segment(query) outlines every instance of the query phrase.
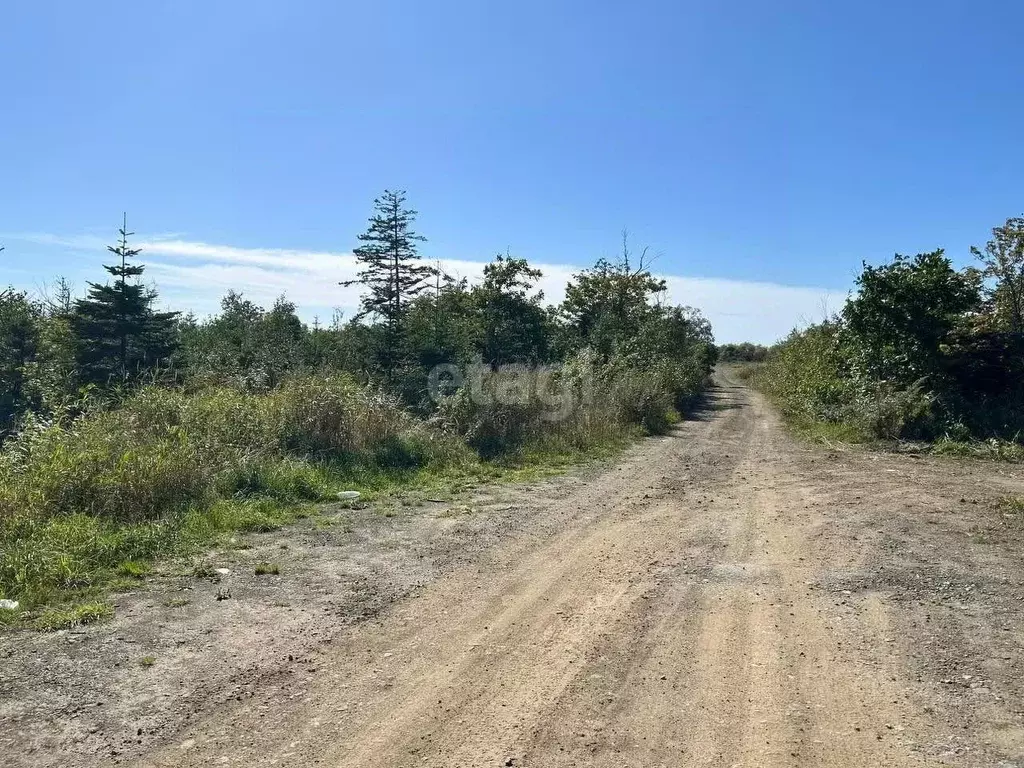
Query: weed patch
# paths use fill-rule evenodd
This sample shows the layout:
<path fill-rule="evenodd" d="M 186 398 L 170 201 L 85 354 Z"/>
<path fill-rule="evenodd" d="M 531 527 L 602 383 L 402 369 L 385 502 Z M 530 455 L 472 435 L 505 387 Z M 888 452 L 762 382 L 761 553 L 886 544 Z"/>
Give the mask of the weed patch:
<path fill-rule="evenodd" d="M 39 616 L 31 621 L 30 627 L 43 631 L 53 631 L 98 623 L 112 618 L 114 614 L 113 608 L 109 604 L 100 602 L 92 602 L 66 607 L 59 607 L 47 609 Z"/>

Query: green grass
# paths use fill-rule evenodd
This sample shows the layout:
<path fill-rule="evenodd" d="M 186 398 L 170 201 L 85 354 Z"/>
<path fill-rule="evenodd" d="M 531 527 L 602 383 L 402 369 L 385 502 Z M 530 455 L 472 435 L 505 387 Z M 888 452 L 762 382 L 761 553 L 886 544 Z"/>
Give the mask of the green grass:
<path fill-rule="evenodd" d="M 872 443 L 876 441 L 856 425 L 842 422 L 809 421 L 793 418 L 789 418 L 787 422 L 796 434 L 806 440 L 827 445 L 833 444 L 860 445 Z"/>
<path fill-rule="evenodd" d="M 199 579 L 212 579 L 218 575 L 212 564 L 204 560 L 197 561 L 192 568 L 191 575 Z"/>
<path fill-rule="evenodd" d="M 355 488 L 362 493 L 360 504 L 407 493 L 449 497 L 482 483 L 503 479 L 514 481 L 540 476 L 550 470 L 540 464 L 540 455 L 499 466 L 475 462 L 443 468 L 395 469 L 343 466 L 298 467 L 293 461 L 276 471 L 262 473 L 263 482 L 273 489 L 268 496 L 222 499 L 150 522 L 123 525 L 81 513 L 41 520 L 23 518 L 8 522 L 3 538 L 6 543 L 0 556 L 0 596 L 16 599 L 22 604 L 17 611 L 0 611 L 0 624 L 52 629 L 89 622 L 90 612 L 105 593 L 130 589 L 151 573 L 152 563 L 159 558 L 191 558 L 236 533 L 260 534 L 274 531 L 317 512 L 317 505 L 336 499 L 336 491 Z M 216 578 L 212 564 L 200 559 L 190 570 L 195 578 Z M 297 476 L 318 481 L 317 501 L 309 500 L 308 485 L 294 482 Z"/>
<path fill-rule="evenodd" d="M 152 656 L 144 656 L 139 660 L 139 664 L 144 667 L 147 668 L 154 666 L 156 663 L 156 657 Z"/>
<path fill-rule="evenodd" d="M 1024 463 L 1024 443 L 994 438 L 987 440 L 960 440 L 944 437 L 932 442 L 914 442 L 883 440 L 870 434 L 861 426 L 852 423 L 808 420 L 785 410 L 784 404 L 769 391 L 761 390 L 783 415 L 786 425 L 799 437 L 808 441 L 831 445 L 864 445 L 884 450 L 912 448 L 916 452 L 942 456 L 1014 463 Z"/>
<path fill-rule="evenodd" d="M 29 626 L 40 631 L 53 631 L 72 628 L 79 626 L 99 623 L 111 619 L 115 613 L 109 604 L 101 602 L 88 602 L 75 605 L 50 608 L 42 612 L 38 617 L 31 619 Z"/>
<path fill-rule="evenodd" d="M 159 558 L 192 558 L 216 544 L 226 544 L 230 534 L 273 532 L 317 512 L 318 505 L 335 499 L 339 490 L 356 489 L 362 494 L 357 504 L 404 497 L 419 503 L 426 498 L 450 500 L 467 491 L 488 483 L 525 483 L 560 474 L 585 461 L 611 458 L 639 436 L 638 430 L 623 434 L 618 441 L 576 449 L 555 445 L 537 445 L 495 462 L 468 461 L 446 466 L 389 469 L 371 466 L 331 465 L 300 467 L 294 461 L 276 471 L 261 474 L 262 479 L 273 478 L 275 492 L 268 496 L 216 500 L 204 508 L 193 508 L 154 522 L 122 525 L 85 515 L 73 515 L 40 521 L 21 521 L 12 545 L 0 557 L 0 582 L 5 596 L 13 596 L 23 604 L 19 611 L 0 611 L 0 623 L 48 629 L 89 621 L 89 612 L 106 593 L 131 589 L 152 572 L 152 563 Z M 306 491 L 295 493 L 295 477 L 316 478 L 319 502 L 310 500 Z M 194 578 L 211 579 L 217 576 L 212 564 L 200 558 L 188 571 Z"/>
<path fill-rule="evenodd" d="M 254 572 L 255 576 L 270 575 L 280 575 L 280 568 L 276 563 L 260 562 L 255 565 Z"/>
<path fill-rule="evenodd" d="M 151 570 L 151 564 L 134 560 L 126 560 L 119 565 L 116 570 L 118 574 L 136 579 L 143 579 Z"/>
<path fill-rule="evenodd" d="M 1024 462 L 1024 444 L 1003 440 L 993 439 L 985 441 L 963 441 L 944 438 L 929 445 L 928 449 L 931 453 L 942 456 L 949 456 L 1018 463 Z"/>

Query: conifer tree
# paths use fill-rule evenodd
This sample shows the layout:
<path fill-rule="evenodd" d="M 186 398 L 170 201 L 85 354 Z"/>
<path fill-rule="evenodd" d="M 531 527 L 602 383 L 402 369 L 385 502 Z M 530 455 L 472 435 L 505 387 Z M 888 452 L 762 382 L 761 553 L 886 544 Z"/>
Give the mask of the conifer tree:
<path fill-rule="evenodd" d="M 130 262 L 139 256 L 141 249 L 129 247 L 128 238 L 135 234 L 128 231 L 125 216 L 117 245 L 107 247 L 118 261 L 112 265 L 104 265 L 104 269 L 116 279 L 113 284 L 90 283 L 87 297 L 76 302 L 72 325 L 78 341 L 79 363 L 84 381 L 99 384 L 125 381 L 163 363 L 174 349 L 177 312 L 155 312 L 152 306 L 158 295 L 137 281 L 144 271 L 144 265 Z"/>
<path fill-rule="evenodd" d="M 383 195 L 374 201 L 375 214 L 370 218 L 368 230 L 357 238 L 363 243 L 352 252 L 363 267 L 356 279 L 345 282 L 341 285 L 362 284 L 367 289 L 362 298 L 362 309 L 355 319 L 371 315 L 378 317 L 384 322 L 379 359 L 386 374 L 392 372 L 397 364 L 403 344 L 405 316 L 410 302 L 429 287 L 429 279 L 438 273 L 435 267 L 421 263 L 416 244 L 426 240 L 412 229 L 417 211 L 405 208 L 405 192 L 386 190 Z"/>

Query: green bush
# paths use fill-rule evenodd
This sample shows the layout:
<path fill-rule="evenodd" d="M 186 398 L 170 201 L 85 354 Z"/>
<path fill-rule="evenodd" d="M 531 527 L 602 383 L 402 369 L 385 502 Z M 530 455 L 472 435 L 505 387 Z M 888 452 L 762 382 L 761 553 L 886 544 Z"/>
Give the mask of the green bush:
<path fill-rule="evenodd" d="M 528 380 L 522 397 L 516 400 L 505 400 L 510 390 L 508 377 L 499 373 L 483 375 L 480 388 L 464 387 L 440 403 L 437 421 L 450 431 L 458 435 L 483 458 L 493 458 L 500 455 L 516 453 L 541 433 L 545 406 L 535 395 L 533 380 Z"/>
<path fill-rule="evenodd" d="M 865 434 L 888 440 L 931 436 L 934 432 L 935 418 L 933 408 L 934 396 L 923 388 L 923 382 L 919 382 L 908 388 L 900 388 L 886 382 L 871 382 L 863 387 L 843 410 L 841 420 L 857 426 Z"/>
<path fill-rule="evenodd" d="M 754 385 L 769 395 L 782 412 L 803 428 L 819 425 L 837 427 L 842 438 L 851 440 L 933 438 L 940 430 L 940 420 L 937 410 L 937 399 L 923 378 L 908 386 L 871 378 L 858 368 L 841 324 L 829 321 L 792 334 L 784 341 L 771 349 L 766 361 L 751 373 L 750 379 Z"/>
<path fill-rule="evenodd" d="M 839 324 L 826 322 L 799 332 L 795 331 L 783 342 L 772 348 L 765 363 L 752 377 L 753 383 L 770 395 L 783 412 L 801 422 L 842 422 L 846 408 L 854 396 L 853 384 L 845 377 L 846 361 L 841 348 Z"/>

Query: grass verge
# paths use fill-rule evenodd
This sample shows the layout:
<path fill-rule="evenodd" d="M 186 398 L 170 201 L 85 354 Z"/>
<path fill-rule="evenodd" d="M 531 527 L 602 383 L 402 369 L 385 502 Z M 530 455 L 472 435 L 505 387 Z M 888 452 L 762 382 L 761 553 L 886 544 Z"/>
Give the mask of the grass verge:
<path fill-rule="evenodd" d="M 9 522 L 4 531 L 6 545 L 0 557 L 0 591 L 20 602 L 17 610 L 0 610 L 0 625 L 50 631 L 108 620 L 114 609 L 102 600 L 109 592 L 136 589 L 153 571 L 154 562 L 164 558 L 193 558 L 236 533 L 263 533 L 277 530 L 307 516 L 316 516 L 321 505 L 337 501 L 338 490 L 359 490 L 361 503 L 412 494 L 447 499 L 489 482 L 527 482 L 559 474 L 586 461 L 611 458 L 642 435 L 639 429 L 624 433 L 619 439 L 581 449 L 539 445 L 526 448 L 515 455 L 492 461 L 470 460 L 425 467 L 385 467 L 369 464 L 306 462 L 290 459 L 249 474 L 236 495 L 189 508 L 154 521 L 123 523 L 79 513 L 42 519 L 22 518 Z M 200 558 L 191 573 L 197 578 L 213 578 L 212 567 Z M 276 563 L 261 563 L 255 568 L 258 575 L 278 573 Z"/>
<path fill-rule="evenodd" d="M 734 368 L 737 375 L 763 394 L 782 415 L 786 424 L 794 434 L 805 440 L 831 446 L 865 446 L 876 450 L 904 453 L 908 452 L 960 458 L 1017 463 L 1024 463 L 1024 443 L 996 438 L 985 440 L 961 440 L 945 436 L 931 442 L 883 439 L 873 434 L 862 425 L 841 421 L 814 420 L 793 411 L 788 402 L 769 387 L 759 386 L 758 373 L 764 369 L 764 364 L 748 364 Z"/>
<path fill-rule="evenodd" d="M 0 623 L 48 629 L 103 620 L 108 613 L 97 609 L 106 593 L 134 589 L 151 575 L 153 562 L 167 558 L 192 558 L 233 532 L 271 532 L 311 514 L 343 490 L 359 490 L 362 504 L 384 497 L 421 493 L 449 497 L 488 481 L 522 482 L 559 472 L 586 459 L 611 455 L 644 433 L 664 431 L 678 418 L 674 406 L 699 387 L 699 380 L 668 369 L 650 374 L 617 373 L 584 398 L 586 376 L 572 384 L 576 406 L 553 420 L 538 397 L 526 403 L 506 403 L 500 398 L 452 398 L 430 422 L 414 418 L 392 397 L 358 385 L 342 375 L 313 375 L 292 379 L 266 394 L 244 393 L 225 386 L 195 391 L 146 387 L 110 408 L 99 408 L 74 418 L 30 421 L 0 450 L 0 599 L 19 603 L 15 610 L 0 610 Z M 204 578 L 209 567 L 200 560 L 193 575 Z M 498 391 L 503 381 L 498 378 L 490 383 Z"/>

